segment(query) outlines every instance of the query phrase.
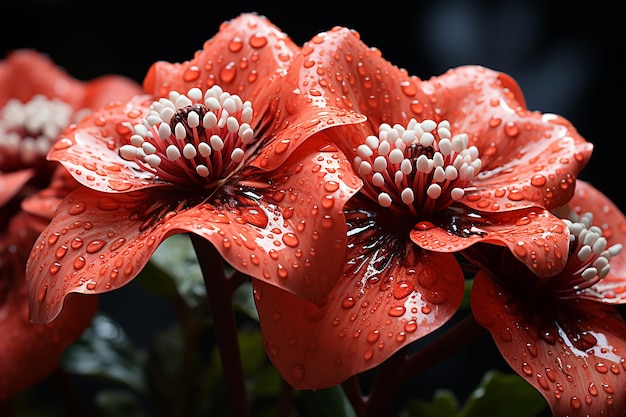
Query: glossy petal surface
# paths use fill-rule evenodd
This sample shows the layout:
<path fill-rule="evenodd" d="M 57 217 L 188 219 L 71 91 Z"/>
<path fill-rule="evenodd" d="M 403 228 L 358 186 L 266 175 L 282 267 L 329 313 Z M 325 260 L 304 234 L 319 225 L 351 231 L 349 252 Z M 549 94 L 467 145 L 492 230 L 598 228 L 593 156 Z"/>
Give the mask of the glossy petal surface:
<path fill-rule="evenodd" d="M 266 350 L 275 366 L 288 383 L 298 389 L 319 389 L 339 384 L 351 376 L 365 371 L 379 364 L 401 348 L 437 329 L 452 316 L 460 304 L 464 288 L 463 274 L 452 254 L 427 253 L 414 245 L 380 233 L 365 213 L 349 213 L 348 222 L 357 222 L 364 228 L 361 233 L 353 234 L 349 239 L 348 261 L 341 280 L 321 306 L 312 303 L 258 281 L 254 282 L 255 300 L 259 314 Z"/>
<path fill-rule="evenodd" d="M 114 195 L 80 187 L 61 204 L 54 219 L 37 241 L 26 268 L 32 290 L 31 309 L 35 321 L 48 322 L 61 310 L 64 297 L 71 292 L 100 293 L 121 287 L 134 278 L 145 265 L 161 241 L 175 233 L 193 232 L 210 240 L 232 266 L 256 278 L 270 281 L 275 285 L 314 300 L 324 296 L 334 285 L 343 265 L 345 250 L 345 223 L 340 208 L 360 185 L 336 151 L 320 152 L 303 148 L 294 161 L 270 176 L 245 171 L 208 200 L 195 192 L 168 187 L 153 190 L 149 193 L 138 191 Z"/>
<path fill-rule="evenodd" d="M 465 66 L 449 70 L 444 74 L 424 82 L 420 87 L 427 91 L 432 91 L 431 99 L 435 104 L 435 110 L 442 118 L 450 120 L 459 131 L 468 133 L 471 143 L 478 147 L 482 164 L 481 172 L 472 184 L 478 190 L 466 193 L 462 203 L 476 209 L 486 211 L 504 211 L 538 204 L 550 209 L 565 204 L 573 196 L 575 178 L 588 162 L 593 145 L 583 139 L 569 121 L 557 115 L 540 113 L 526 108 L 522 93 L 515 81 L 508 75 L 477 66 Z"/>
<path fill-rule="evenodd" d="M 141 95 L 132 97 L 128 102 L 112 104 L 105 106 L 83 120 L 80 124 L 71 126 L 53 146 L 48 155 L 48 159 L 54 161 L 60 161 L 63 165 L 77 181 L 93 189 L 106 192 L 112 192 L 131 191 L 164 183 L 155 179 L 153 174 L 141 170 L 136 163 L 122 158 L 119 153 L 120 146 L 129 143 L 132 123 L 139 123 L 140 118 L 146 115 L 153 100 L 153 96 Z"/>
<path fill-rule="evenodd" d="M 465 249 L 476 243 L 492 243 L 507 246 L 516 257 L 525 264 L 537 275 L 543 277 L 557 274 L 565 265 L 569 248 L 569 234 L 563 221 L 546 210 L 528 208 L 505 213 L 478 213 L 460 210 L 451 211 L 448 216 L 441 216 L 443 222 L 453 222 L 436 226 L 429 222 L 419 222 L 411 232 L 411 239 L 422 248 L 432 251 L 453 252 Z"/>
<path fill-rule="evenodd" d="M 510 292 L 504 287 L 498 284 L 486 273 L 481 271 L 476 276 L 471 295 L 471 306 L 476 320 L 490 331 L 500 351 L 513 370 L 522 376 L 546 398 L 555 417 L 573 416 L 603 415 L 622 416 L 626 411 L 626 371 L 624 367 L 626 347 L 626 325 L 616 310 L 612 307 L 580 299 L 562 302 L 551 299 L 528 298 L 523 294 Z"/>

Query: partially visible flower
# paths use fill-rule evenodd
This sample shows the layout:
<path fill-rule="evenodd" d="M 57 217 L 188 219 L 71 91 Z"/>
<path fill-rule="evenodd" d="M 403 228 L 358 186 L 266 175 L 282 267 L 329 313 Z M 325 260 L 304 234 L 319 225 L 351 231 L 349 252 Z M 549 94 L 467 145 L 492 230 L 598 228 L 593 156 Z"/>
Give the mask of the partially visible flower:
<path fill-rule="evenodd" d="M 58 164 L 45 161 L 46 154 L 58 134 L 96 107 L 102 106 L 114 98 L 124 99 L 139 91 L 140 86 L 128 79 L 118 76 L 105 76 L 86 82 L 75 79 L 53 63 L 48 57 L 36 51 L 24 49 L 11 52 L 0 64 L 0 191 L 0 309 L 0 401 L 35 383 L 50 373 L 57 364 L 62 351 L 79 336 L 89 324 L 97 306 L 97 302 L 85 298 L 68 300 L 66 311 L 54 324 L 39 325 L 29 322 L 28 298 L 25 276 L 25 269 L 29 253 L 39 233 L 44 229 L 61 197 L 78 184 L 59 172 Z M 54 189 L 38 198 L 38 192 L 51 184 L 51 177 Z M 28 212 L 21 209 L 23 203 L 31 208 Z"/>
<path fill-rule="evenodd" d="M 243 273 L 314 300 L 325 296 L 334 287 L 345 261 L 346 229 L 342 211 L 343 204 L 361 185 L 344 156 L 326 143 L 325 129 L 364 119 L 345 111 L 323 111 L 309 102 L 284 103 L 280 91 L 294 89 L 283 78 L 294 56 L 301 53 L 291 40 L 264 18 L 254 14 L 244 14 L 222 25 L 219 32 L 189 61 L 182 63 L 156 62 L 144 80 L 145 93 L 118 105 L 105 107 L 63 133 L 47 157 L 60 162 L 83 186 L 68 196 L 34 247 L 27 267 L 33 319 L 47 323 L 60 313 L 65 296 L 72 293 L 96 294 L 122 287 L 138 274 L 162 241 L 174 233 L 195 233 L 213 244 L 227 262 Z"/>
<path fill-rule="evenodd" d="M 489 330 L 498 348 L 513 370 L 523 377 L 545 397 L 554 416 L 622 416 L 626 411 L 626 324 L 614 304 L 626 304 L 626 264 L 622 250 L 626 240 L 626 218 L 608 198 L 589 184 L 578 180 L 576 187 L 577 192 L 569 204 L 569 216 L 565 221 L 570 231 L 569 256 L 565 268 L 556 275 L 548 278 L 537 276 L 520 262 L 505 248 L 493 245 L 479 245 L 463 252 L 483 269 L 477 273 L 471 292 L 471 307 L 476 321 Z"/>
<path fill-rule="evenodd" d="M 290 94 L 326 109 L 339 108 L 364 114 L 369 121 L 328 131 L 329 138 L 348 155 L 365 186 L 344 207 L 348 228 L 348 259 L 343 276 L 324 303 L 311 303 L 257 282 L 254 288 L 272 301 L 256 300 L 266 347 L 275 366 L 293 387 L 304 389 L 329 387 L 375 366 L 406 345 L 438 329 L 458 310 L 464 291 L 464 275 L 453 253 L 483 241 L 506 247 L 541 277 L 557 274 L 566 264 L 569 232 L 561 220 L 547 210 L 565 204 L 573 195 L 576 176 L 588 161 L 592 148 L 566 119 L 527 110 L 520 88 L 510 76 L 478 66 L 458 67 L 430 80 L 420 80 L 382 58 L 380 50 L 367 47 L 354 31 L 339 27 L 316 36 L 305 45 L 288 77 L 298 77 L 299 87 Z"/>

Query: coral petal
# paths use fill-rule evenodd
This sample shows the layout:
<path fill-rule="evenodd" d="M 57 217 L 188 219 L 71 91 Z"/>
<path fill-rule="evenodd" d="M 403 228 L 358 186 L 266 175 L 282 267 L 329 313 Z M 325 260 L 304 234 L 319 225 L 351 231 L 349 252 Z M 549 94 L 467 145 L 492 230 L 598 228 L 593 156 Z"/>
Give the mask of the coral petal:
<path fill-rule="evenodd" d="M 426 253 L 409 242 L 404 257 L 388 256 L 384 272 L 377 269 L 381 253 L 377 249 L 365 254 L 361 249 L 354 249 L 349 258 L 360 262 L 347 267 L 343 277 L 323 305 L 319 306 L 260 281 L 254 281 L 255 298 L 266 350 L 274 365 L 289 384 L 298 389 L 319 389 L 339 384 L 351 376 L 375 367 L 401 348 L 439 328 L 452 316 L 460 304 L 464 288 L 463 276 L 458 264 L 451 254 Z"/>
<path fill-rule="evenodd" d="M 471 294 L 471 307 L 477 321 L 489 330 L 499 350 L 512 369 L 534 386 L 546 398 L 554 416 L 623 415 L 626 411 L 626 374 L 623 365 L 626 360 L 626 324 L 614 307 L 582 300 L 561 302 L 517 297 L 498 284 L 485 272 L 481 271 L 476 275 Z"/>

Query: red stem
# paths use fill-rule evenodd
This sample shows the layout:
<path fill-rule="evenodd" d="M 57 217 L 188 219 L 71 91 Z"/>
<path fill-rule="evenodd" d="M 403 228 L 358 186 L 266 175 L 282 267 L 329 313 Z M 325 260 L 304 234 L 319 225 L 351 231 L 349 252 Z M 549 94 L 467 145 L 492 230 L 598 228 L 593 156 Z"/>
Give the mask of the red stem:
<path fill-rule="evenodd" d="M 194 233 L 190 233 L 191 238 L 205 282 L 209 304 L 214 321 L 217 345 L 222 365 L 231 417 L 249 417 L 250 413 L 247 398 L 243 369 L 237 335 L 238 335 L 232 299 L 233 292 L 236 287 L 230 283 L 224 272 L 224 265 L 222 257 L 210 242 Z"/>

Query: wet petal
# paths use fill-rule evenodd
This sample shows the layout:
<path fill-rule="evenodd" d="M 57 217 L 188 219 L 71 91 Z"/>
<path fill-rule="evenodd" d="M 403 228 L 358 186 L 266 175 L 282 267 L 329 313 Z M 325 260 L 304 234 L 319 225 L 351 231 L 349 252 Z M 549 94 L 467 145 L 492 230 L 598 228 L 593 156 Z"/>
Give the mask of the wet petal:
<path fill-rule="evenodd" d="M 487 273 L 479 272 L 475 279 L 471 294 L 471 307 L 477 321 L 489 330 L 498 348 L 513 370 L 523 377 L 545 397 L 554 416 L 623 415 L 626 410 L 626 370 L 624 366 L 626 346 L 626 324 L 613 307 L 582 300 L 564 302 L 527 298 L 527 294 L 512 294 L 503 287 L 497 285 Z"/>
<path fill-rule="evenodd" d="M 86 118 L 80 123 L 69 128 L 58 140 L 48 154 L 48 160 L 59 161 L 72 174 L 77 181 L 95 190 L 107 192 L 131 191 L 160 184 L 152 174 L 140 169 L 136 163 L 122 158 L 119 153 L 119 147 L 130 142 L 130 137 L 133 132 L 132 125 L 145 117 L 153 100 L 152 96 L 143 95 L 135 97 L 126 103 L 111 104 L 102 108 Z"/>
<path fill-rule="evenodd" d="M 476 243 L 490 243 L 507 246 L 516 257 L 530 268 L 537 275 L 541 277 L 556 275 L 566 264 L 569 247 L 569 233 L 563 221 L 546 210 L 530 208 L 507 213 L 477 213 L 465 212 L 460 209 L 451 210 L 447 215 L 442 215 L 440 223 L 420 222 L 411 230 L 411 239 L 418 245 L 427 250 L 449 252 L 464 250 L 467 256 L 480 258 L 483 247 L 469 248 Z"/>
<path fill-rule="evenodd" d="M 66 295 L 73 293 L 97 294 L 121 287 L 129 282 L 141 271 L 160 242 L 168 236 L 181 230 L 173 230 L 167 222 L 168 218 L 179 205 L 178 196 L 171 193 L 127 193 L 114 196 L 80 187 L 69 195 L 59 207 L 56 215 L 36 241 L 28 261 L 26 274 L 30 293 L 30 315 L 35 322 L 46 323 L 54 319 L 62 309 Z"/>
<path fill-rule="evenodd" d="M 98 299 L 94 297 L 88 299 L 76 297 L 68 300 L 67 307 L 54 323 L 46 325 L 32 324 L 29 319 L 27 286 L 24 275 L 24 269 L 28 254 L 37 236 L 45 226 L 44 222 L 23 212 L 19 212 L 11 218 L 7 230 L 0 235 L 0 258 L 2 259 L 0 271 L 0 332 L 3 336 L 0 341 L 0 401 L 39 381 L 51 372 L 57 365 L 62 351 L 80 336 L 82 332 L 89 324 L 98 305 Z"/>
<path fill-rule="evenodd" d="M 191 60 L 181 63 L 156 62 L 149 70 L 143 82 L 145 91 L 165 98 L 171 89 L 184 93 L 193 87 L 204 89 L 215 84 L 221 85 L 224 89 L 248 99 L 257 96 L 259 90 L 271 90 L 268 86 L 268 79 L 283 70 L 299 49 L 292 40 L 265 17 L 252 13 L 244 13 L 233 19 L 222 23 L 217 34 L 204 43 L 203 47 Z"/>
<path fill-rule="evenodd" d="M 502 211 L 539 204 L 550 209 L 564 204 L 573 196 L 575 178 L 589 160 L 592 150 L 592 144 L 585 141 L 569 121 L 557 115 L 527 110 L 521 90 L 515 81 L 507 75 L 478 66 L 465 66 L 449 70 L 444 74 L 424 82 L 419 88 L 430 91 L 440 118 L 449 120 L 460 131 L 469 134 L 470 143 L 479 149 L 482 167 L 473 184 L 478 190 L 467 192 L 463 200 L 468 206 L 481 210 Z"/>
<path fill-rule="evenodd" d="M 226 260 L 234 267 L 245 273 L 311 300 L 317 300 L 325 296 L 335 284 L 345 262 L 346 240 L 346 227 L 342 209 L 346 201 L 356 192 L 361 183 L 352 172 L 342 154 L 334 150 L 322 151 L 301 149 L 280 169 L 269 176 L 262 174 L 256 178 L 244 172 L 237 184 L 245 187 L 226 206 L 224 222 L 219 223 L 219 234 L 197 229 L 193 231 L 210 239 Z"/>
<path fill-rule="evenodd" d="M 33 169 L 23 169 L 23 170 L 7 173 L 0 173 L 0 208 L 4 206 L 7 202 L 17 195 L 25 184 L 32 178 L 35 173 Z"/>
<path fill-rule="evenodd" d="M 289 384 L 297 389 L 321 389 L 341 383 L 351 376 L 375 367 L 401 348 L 439 328 L 453 315 L 461 302 L 464 286 L 462 271 L 452 255 L 424 252 L 411 243 L 395 242 L 395 245 L 387 244 L 363 247 L 353 243 L 342 278 L 323 305 L 319 306 L 259 281 L 254 281 L 255 298 L 266 350 L 274 365 Z M 366 239 L 369 243 L 379 239 L 368 231 L 353 236 L 353 240 Z"/>
<path fill-rule="evenodd" d="M 87 81 L 78 80 L 70 76 L 64 69 L 53 62 L 49 56 L 32 49 L 18 49 L 9 53 L 4 60 L 0 61 L 0 83 L 3 87 L 0 92 L 0 106 L 4 105 L 9 99 L 16 98 L 23 102 L 27 102 L 37 94 L 41 94 L 51 99 L 56 98 L 70 105 L 76 111 L 86 108 L 95 109 L 115 100 L 125 100 L 142 92 L 141 85 L 128 78 L 117 75 L 106 75 Z"/>
<path fill-rule="evenodd" d="M 73 292 L 96 294 L 116 289 L 128 283 L 140 272 L 160 243 L 174 233 L 192 232 L 209 239 L 233 266 L 257 278 L 266 280 L 312 299 L 325 295 L 332 287 L 343 265 L 345 250 L 345 224 L 341 209 L 344 203 L 361 186 L 339 153 L 313 151 L 309 149 L 309 153 L 289 164 L 273 178 L 255 181 L 250 172 L 241 175 L 246 180 L 231 184 L 206 203 L 206 196 L 169 187 L 153 191 L 116 194 L 102 193 L 81 187 L 68 196 L 60 206 L 55 217 L 34 246 L 28 265 L 29 287 L 31 291 L 31 312 L 36 321 L 47 322 L 53 319 L 62 308 L 64 296 Z"/>
<path fill-rule="evenodd" d="M 579 214 L 589 212 L 593 213 L 594 223 L 601 227 L 603 235 L 607 240 L 607 247 L 617 244 L 626 245 L 626 218 L 617 206 L 604 194 L 587 182 L 576 180 L 576 193 L 568 205 L 572 209 Z M 609 274 L 592 287 L 579 294 L 580 298 L 589 298 L 593 300 L 613 304 L 626 304 L 626 255 L 623 251 L 618 255 L 611 258 Z"/>
<path fill-rule="evenodd" d="M 58 167 L 54 172 L 52 178 L 48 187 L 32 195 L 25 198 L 22 202 L 21 206 L 22 210 L 34 215 L 47 219 L 51 219 L 54 215 L 59 205 L 68 194 L 80 185 L 69 173 L 64 167 Z"/>
<path fill-rule="evenodd" d="M 291 91 L 285 91 L 283 102 L 286 114 L 293 113 L 305 103 L 321 111 L 335 111 L 342 110 L 348 114 L 356 112 L 367 116 L 368 123 L 328 133 L 341 148 L 349 155 L 371 131 L 377 131 L 381 123 L 396 123 L 405 124 L 411 118 L 423 119 L 431 115 L 426 94 L 418 88 L 419 78 L 408 75 L 406 70 L 399 68 L 383 58 L 381 52 L 364 44 L 356 31 L 341 27 L 336 27 L 329 31 L 320 33 L 303 45 L 301 54 L 296 56 L 286 76 L 287 84 L 294 85 Z"/>

